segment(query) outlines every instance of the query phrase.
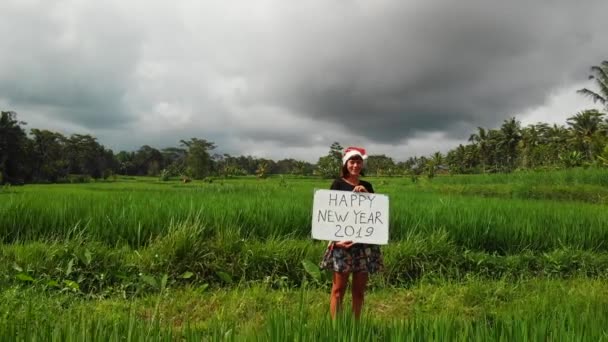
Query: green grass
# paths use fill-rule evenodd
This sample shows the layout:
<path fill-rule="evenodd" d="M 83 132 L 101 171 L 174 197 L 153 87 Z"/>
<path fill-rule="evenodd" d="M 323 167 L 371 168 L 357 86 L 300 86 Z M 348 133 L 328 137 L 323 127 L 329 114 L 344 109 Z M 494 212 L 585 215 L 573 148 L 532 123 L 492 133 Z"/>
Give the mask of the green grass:
<path fill-rule="evenodd" d="M 54 291 L 68 290 L 90 296 L 104 296 L 117 292 L 131 296 L 156 290 L 158 286 L 150 285 L 150 277 L 157 283 L 166 275 L 169 285 L 208 284 L 214 287 L 235 286 L 239 284 L 265 282 L 279 286 L 300 287 L 303 281 L 317 281 L 327 285 L 329 277 L 314 280 L 301 263 L 306 260 L 315 264 L 320 262 L 326 243 L 292 239 L 244 240 L 227 236 L 207 239 L 206 231 L 187 226 L 175 227 L 169 234 L 155 240 L 145 247 L 136 250 L 128 246 L 116 247 L 84 240 L 52 241 L 5 245 L 0 248 L 0 288 L 21 284 Z M 380 288 L 409 285 L 422 280 L 461 280 L 473 275 L 489 279 L 517 279 L 538 277 L 555 278 L 567 278 L 581 276 L 608 278 L 608 254 L 579 249 L 561 248 L 545 252 L 528 251 L 507 255 L 462 249 L 449 239 L 445 232 L 428 236 L 419 235 L 382 247 L 386 269 L 372 280 L 371 286 Z"/>
<path fill-rule="evenodd" d="M 291 238 L 303 239 L 310 235 L 310 216 L 313 188 L 327 188 L 327 181 L 310 179 L 289 180 L 283 187 L 277 179 L 261 180 L 238 179 L 210 184 L 197 183 L 193 184 L 161 183 L 156 181 L 67 185 L 28 186 L 3 195 L 0 204 L 0 236 L 5 243 L 46 239 L 64 239 L 79 236 L 113 245 L 127 244 L 137 247 L 146 245 L 154 238 L 167 234 L 172 224 L 187 224 L 208 229 L 210 236 L 226 234 L 246 239 Z M 565 246 L 602 251 L 608 250 L 608 232 L 605 228 L 608 218 L 608 212 L 604 205 L 576 202 L 559 202 L 547 200 L 490 198 L 436 194 L 431 186 L 413 186 L 402 179 L 377 180 L 376 190 L 390 195 L 390 241 L 400 241 L 417 234 L 429 235 L 444 230 L 456 244 L 469 249 L 503 253 L 510 253 L 528 250 L 546 251 Z"/>
<path fill-rule="evenodd" d="M 572 186 L 585 185 L 608 186 L 608 171 L 604 168 L 570 168 L 572 169 L 554 170 L 549 171 L 543 170 L 534 170 L 518 171 L 511 173 L 464 175 L 442 176 L 433 179 L 433 183 L 444 184 L 459 184 L 474 185 L 502 184 L 515 185 L 522 184 L 531 185 Z"/>
<path fill-rule="evenodd" d="M 606 208 L 606 171 L 581 169 L 545 173 L 519 172 L 507 175 L 441 176 L 412 183 L 409 178 L 370 178 L 376 190 L 390 196 L 390 245 L 382 247 L 386 270 L 371 278 L 364 319 L 356 323 L 348 315 L 333 323 L 327 313 L 330 281 L 327 273 L 306 272 L 303 263 L 318 263 L 327 244 L 309 239 L 313 189 L 329 187 L 329 180 L 300 177 L 278 177 L 262 180 L 249 177 L 184 184 L 142 177 L 122 178 L 118 181 L 70 185 L 32 185 L 3 188 L 0 194 L 0 340 L 131 340 L 136 341 L 211 340 L 390 341 L 499 340 L 607 340 L 608 279 L 608 212 Z"/>
<path fill-rule="evenodd" d="M 529 199 L 567 201 L 575 201 L 600 204 L 608 204 L 608 188 L 604 186 L 590 185 L 579 185 L 575 186 L 561 185 L 543 185 L 515 184 L 477 184 L 463 185 L 439 184 L 432 187 L 438 193 L 453 195 L 466 195 L 473 196 L 521 199 Z"/>
<path fill-rule="evenodd" d="M 569 281 L 537 280 L 514 282 L 469 280 L 465 282 L 434 284 L 420 284 L 408 289 L 389 289 L 369 292 L 362 321 L 355 323 L 347 313 L 336 322 L 331 322 L 328 317 L 328 289 L 270 290 L 262 285 L 225 290 L 210 291 L 203 288 L 185 288 L 131 300 L 117 298 L 89 301 L 62 294 L 47 294 L 25 290 L 10 289 L 0 293 L 0 339 L 108 340 L 172 340 L 176 339 L 197 340 L 335 340 L 441 341 L 452 340 L 468 341 L 509 340 L 600 340 L 608 338 L 606 327 L 608 322 L 605 313 L 608 308 L 608 289 L 603 281 L 576 278 Z M 347 298 L 344 304 L 347 310 L 350 304 Z"/>

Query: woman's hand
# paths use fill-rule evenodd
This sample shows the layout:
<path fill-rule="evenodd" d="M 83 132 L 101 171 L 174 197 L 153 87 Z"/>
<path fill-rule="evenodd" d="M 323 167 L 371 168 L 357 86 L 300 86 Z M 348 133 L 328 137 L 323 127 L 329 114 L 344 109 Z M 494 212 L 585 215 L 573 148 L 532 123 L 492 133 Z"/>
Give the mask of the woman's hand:
<path fill-rule="evenodd" d="M 358 185 L 354 187 L 353 191 L 356 192 L 368 192 L 366 188 L 362 185 Z"/>
<path fill-rule="evenodd" d="M 335 244 L 336 247 L 348 249 L 348 248 L 352 247 L 353 244 L 354 246 L 354 242 L 352 241 L 337 241 L 339 242 L 335 242 L 334 246 Z"/>

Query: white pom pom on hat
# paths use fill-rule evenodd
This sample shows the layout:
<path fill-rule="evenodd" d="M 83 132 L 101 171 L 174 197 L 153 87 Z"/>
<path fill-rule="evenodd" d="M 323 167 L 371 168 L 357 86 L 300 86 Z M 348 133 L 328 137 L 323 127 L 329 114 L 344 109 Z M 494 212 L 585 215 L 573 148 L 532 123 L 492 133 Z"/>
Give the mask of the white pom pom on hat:
<path fill-rule="evenodd" d="M 355 156 L 360 156 L 365 161 L 368 157 L 364 148 L 356 147 L 349 147 L 344 150 L 344 151 L 342 159 L 343 165 L 344 166 L 349 159 Z"/>

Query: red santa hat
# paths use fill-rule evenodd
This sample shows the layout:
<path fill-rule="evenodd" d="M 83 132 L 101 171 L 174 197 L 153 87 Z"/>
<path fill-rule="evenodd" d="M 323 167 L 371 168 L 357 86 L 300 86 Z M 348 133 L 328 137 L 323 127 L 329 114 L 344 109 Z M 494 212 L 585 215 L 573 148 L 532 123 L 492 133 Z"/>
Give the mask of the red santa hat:
<path fill-rule="evenodd" d="M 360 156 L 365 161 L 368 157 L 364 148 L 356 147 L 349 147 L 344 150 L 344 151 L 342 159 L 343 165 L 345 165 L 347 161 L 351 158 L 355 156 Z"/>

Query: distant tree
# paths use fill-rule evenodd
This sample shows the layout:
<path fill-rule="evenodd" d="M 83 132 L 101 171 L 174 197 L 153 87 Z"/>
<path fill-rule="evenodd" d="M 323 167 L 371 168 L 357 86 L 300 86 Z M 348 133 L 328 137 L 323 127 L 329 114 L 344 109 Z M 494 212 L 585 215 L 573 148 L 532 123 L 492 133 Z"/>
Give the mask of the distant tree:
<path fill-rule="evenodd" d="M 268 176 L 269 166 L 267 161 L 261 161 L 258 165 L 257 169 L 256 170 L 256 176 L 259 178 L 265 178 Z"/>
<path fill-rule="evenodd" d="M 338 177 L 342 164 L 342 160 L 341 160 L 343 148 L 339 142 L 333 142 L 328 153 L 326 156 L 320 157 L 316 165 L 316 173 L 324 178 L 333 178 Z"/>
<path fill-rule="evenodd" d="M 246 170 L 244 170 L 239 162 L 240 159 L 229 154 L 224 154 L 220 156 L 216 154 L 214 158 L 215 167 L 216 173 L 220 176 L 227 177 L 238 176 L 242 176 L 247 174 Z"/>
<path fill-rule="evenodd" d="M 413 168 L 416 162 L 415 161 L 415 157 L 409 157 L 407 160 L 399 162 L 396 163 L 396 167 L 399 173 L 403 175 L 409 175 L 413 173 Z"/>
<path fill-rule="evenodd" d="M 420 175 L 425 169 L 427 161 L 427 158 L 423 156 L 420 157 L 414 156 L 404 162 L 400 164 L 403 169 L 405 174 L 410 175 Z"/>
<path fill-rule="evenodd" d="M 157 176 L 160 174 L 160 170 L 164 168 L 164 160 L 163 156 L 160 151 L 148 145 L 143 145 L 137 151 L 134 156 L 133 162 L 137 171 L 138 176 L 139 175 Z"/>
<path fill-rule="evenodd" d="M 445 161 L 448 164 L 449 172 L 453 174 L 459 174 L 466 173 L 466 151 L 465 147 L 460 143 L 456 149 L 451 150 L 446 154 Z M 476 145 L 469 145 L 472 146 L 476 148 Z"/>
<path fill-rule="evenodd" d="M 521 130 L 521 139 L 519 143 L 519 148 L 521 151 L 521 166 L 525 168 L 532 168 L 542 164 L 543 160 L 539 147 L 544 143 L 543 130 L 544 126 L 538 125 L 529 125 Z"/>
<path fill-rule="evenodd" d="M 302 175 L 311 175 L 314 169 L 314 166 L 310 163 L 305 161 L 301 161 L 297 160 L 294 164 L 292 172 L 293 174 Z"/>
<path fill-rule="evenodd" d="M 290 158 L 288 159 L 282 159 L 277 161 L 276 164 L 276 172 L 279 174 L 287 174 L 292 173 L 292 171 L 294 167 L 295 161 L 296 163 L 295 159 Z"/>
<path fill-rule="evenodd" d="M 555 125 L 549 127 L 544 133 L 546 145 L 542 146 L 546 149 L 546 165 L 559 165 L 561 162 L 559 156 L 567 151 L 568 147 L 568 142 L 569 133 L 567 129 L 562 125 L 553 124 Z"/>
<path fill-rule="evenodd" d="M 594 109 L 582 111 L 567 119 L 567 124 L 571 127 L 572 137 L 571 141 L 577 150 L 582 153 L 585 159 L 589 161 L 593 160 L 595 155 L 601 153 L 604 145 L 605 132 L 602 124 L 604 114 Z"/>
<path fill-rule="evenodd" d="M 117 169 L 117 173 L 125 175 L 137 175 L 138 170 L 134 160 L 135 160 L 135 152 L 120 151 L 115 157 L 118 165 Z"/>
<path fill-rule="evenodd" d="M 276 162 L 274 160 L 265 158 L 261 158 L 259 159 L 258 160 L 258 168 L 260 163 L 265 163 L 266 165 L 267 170 L 267 174 L 278 174 Z"/>
<path fill-rule="evenodd" d="M 497 146 L 499 152 L 502 157 L 502 166 L 504 171 L 510 171 L 514 169 L 518 158 L 518 151 L 517 147 L 521 138 L 521 133 L 520 122 L 513 117 L 504 121 L 500 128 L 500 134 Z"/>
<path fill-rule="evenodd" d="M 342 163 L 342 154 L 344 149 L 339 142 L 333 142 L 330 147 L 330 150 L 329 155 L 331 155 L 335 160 L 337 162 L 340 164 Z"/>
<path fill-rule="evenodd" d="M 67 176 L 68 172 L 68 162 L 64 157 L 64 147 L 66 139 L 62 134 L 45 130 L 35 129 L 31 129 L 32 141 L 32 151 L 33 179 L 39 181 L 48 181 L 55 182 L 59 179 Z"/>
<path fill-rule="evenodd" d="M 608 110 L 608 60 L 603 60 L 599 66 L 592 66 L 590 69 L 592 75 L 588 75 L 590 80 L 595 80 L 595 82 L 599 88 L 598 92 L 585 88 L 581 89 L 577 91 L 578 93 L 591 98 L 594 102 L 594 103 L 598 102 L 603 105 L 606 110 Z"/>
<path fill-rule="evenodd" d="M 204 139 L 192 138 L 189 141 L 181 140 L 181 145 L 187 148 L 187 156 L 186 160 L 189 174 L 196 179 L 201 179 L 210 175 L 213 170 L 213 165 L 209 151 L 215 149 L 215 144 Z"/>
<path fill-rule="evenodd" d="M 110 166 L 108 160 L 110 157 L 108 152 L 103 146 L 98 143 L 96 138 L 89 135 L 73 134 L 66 140 L 65 147 L 65 152 L 69 170 L 69 173 L 88 175 L 95 179 L 101 178 L 109 174 L 109 170 Z"/>
<path fill-rule="evenodd" d="M 439 166 L 443 164 L 444 162 L 444 157 L 442 153 L 438 151 L 433 154 L 431 159 L 436 166 Z"/>
<path fill-rule="evenodd" d="M 393 159 L 383 154 L 381 155 L 370 155 L 367 160 L 365 164 L 365 171 L 367 174 L 381 176 L 389 176 L 393 175 L 397 172 L 397 168 L 395 163 Z"/>
<path fill-rule="evenodd" d="M 25 123 L 16 119 L 17 113 L 10 111 L 1 111 L 0 116 L 0 179 L 4 182 L 22 181 L 26 178 L 23 172 L 27 156 L 25 154 L 27 141 L 27 135 L 20 125 L 25 125 Z"/>
<path fill-rule="evenodd" d="M 103 171 L 102 178 L 106 179 L 111 176 L 118 174 L 119 167 L 119 163 L 115 157 L 114 153 L 111 149 L 107 149 L 102 146 L 102 163 L 101 167 Z"/>
<path fill-rule="evenodd" d="M 239 156 L 237 157 L 231 156 L 224 162 L 228 165 L 233 165 L 235 170 L 239 170 L 245 175 L 251 175 L 255 174 L 258 165 L 258 161 L 251 156 Z"/>
<path fill-rule="evenodd" d="M 163 157 L 163 162 L 167 176 L 178 176 L 184 174 L 187 166 L 187 150 L 183 148 L 175 147 L 162 148 L 161 153 Z"/>
<path fill-rule="evenodd" d="M 481 171 L 484 172 L 486 171 L 486 166 L 491 164 L 491 160 L 492 156 L 490 143 L 489 139 L 489 135 L 485 129 L 481 127 L 477 127 L 477 133 L 470 134 L 469 141 L 477 146 L 478 158 L 481 165 Z"/>

